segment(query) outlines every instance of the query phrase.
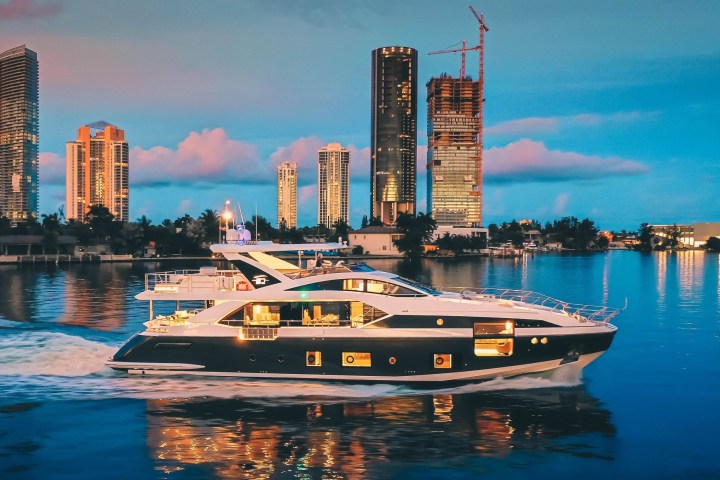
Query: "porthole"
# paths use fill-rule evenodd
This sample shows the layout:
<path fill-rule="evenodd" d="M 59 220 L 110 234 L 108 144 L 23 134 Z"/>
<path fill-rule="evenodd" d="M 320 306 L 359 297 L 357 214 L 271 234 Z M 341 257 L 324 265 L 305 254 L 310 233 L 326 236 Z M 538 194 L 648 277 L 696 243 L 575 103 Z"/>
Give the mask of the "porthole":
<path fill-rule="evenodd" d="M 442 326 L 444 324 L 444 320 L 441 318 L 437 319 L 437 322 L 436 322 L 438 326 Z"/>
<path fill-rule="evenodd" d="M 439 369 L 447 369 L 452 368 L 452 354 L 434 354 L 434 368 Z"/>
<path fill-rule="evenodd" d="M 322 355 L 320 351 L 306 351 L 306 366 L 318 367 L 322 366 Z"/>
<path fill-rule="evenodd" d="M 283 355 L 279 355 L 278 358 L 278 362 L 282 363 L 286 360 L 285 359 Z"/>
<path fill-rule="evenodd" d="M 396 358 L 394 357 L 390 357 L 388 361 L 390 362 L 388 363 L 392 365 L 396 364 Z"/>
<path fill-rule="evenodd" d="M 255 360 L 256 362 L 256 355 L 254 354 L 250 354 L 249 359 L 254 362 Z"/>
<path fill-rule="evenodd" d="M 531 342 L 534 346 L 535 345 L 538 343 L 538 339 L 535 337 L 534 336 L 531 340 Z"/>
<path fill-rule="evenodd" d="M 542 345 L 543 344 L 547 344 L 548 342 L 548 341 L 547 337 L 543 337 L 541 340 Z"/>

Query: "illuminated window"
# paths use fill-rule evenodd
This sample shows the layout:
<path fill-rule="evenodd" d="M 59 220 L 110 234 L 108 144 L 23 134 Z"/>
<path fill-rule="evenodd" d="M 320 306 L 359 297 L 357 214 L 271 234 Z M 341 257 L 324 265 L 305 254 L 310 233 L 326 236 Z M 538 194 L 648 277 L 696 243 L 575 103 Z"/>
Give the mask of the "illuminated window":
<path fill-rule="evenodd" d="M 513 339 L 502 338 L 500 339 L 483 339 L 475 338 L 474 351 L 476 356 L 508 356 L 513 354 Z"/>
<path fill-rule="evenodd" d="M 496 320 L 491 322 L 476 322 L 474 325 L 474 351 L 476 356 L 507 356 L 512 355 L 514 342 L 512 338 L 515 326 L 513 320 Z"/>
<path fill-rule="evenodd" d="M 481 336 L 511 335 L 514 333 L 514 320 L 498 320 L 500 321 L 486 322 L 476 322 L 474 325 L 474 334 L 476 337 Z"/>
<path fill-rule="evenodd" d="M 371 367 L 371 354 L 364 352 L 342 352 L 342 365 L 346 367 Z"/>

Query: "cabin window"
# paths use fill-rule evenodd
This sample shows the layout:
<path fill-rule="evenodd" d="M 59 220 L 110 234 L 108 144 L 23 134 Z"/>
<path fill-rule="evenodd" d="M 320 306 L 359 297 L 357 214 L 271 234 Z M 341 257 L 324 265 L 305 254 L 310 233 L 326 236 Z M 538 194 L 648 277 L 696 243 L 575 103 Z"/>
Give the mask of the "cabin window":
<path fill-rule="evenodd" d="M 507 338 L 483 339 L 475 338 L 474 351 L 476 356 L 508 356 L 513 354 L 513 339 Z"/>
<path fill-rule="evenodd" d="M 514 331 L 514 320 L 496 320 L 498 321 L 486 322 L 476 322 L 474 325 L 474 336 L 477 337 L 484 336 L 513 335 Z"/>
<path fill-rule="evenodd" d="M 383 281 L 376 280 L 354 279 L 347 279 L 345 280 L 331 280 L 313 283 L 289 289 L 288 291 L 317 291 L 322 290 L 345 291 L 352 291 L 374 293 L 395 296 L 424 296 L 424 294 L 399 285 Z"/>
<path fill-rule="evenodd" d="M 515 327 L 514 321 L 509 319 L 500 319 L 488 322 L 478 322 L 474 323 L 474 352 L 476 356 L 507 356 L 512 355 L 514 344 L 513 336 Z"/>
<path fill-rule="evenodd" d="M 371 367 L 371 354 L 366 352 L 342 352 L 342 365 L 345 367 Z"/>
<path fill-rule="evenodd" d="M 419 293 L 398 285 L 386 282 L 374 280 L 366 280 L 366 291 L 369 293 L 374 293 L 395 296 L 423 296 Z"/>
<path fill-rule="evenodd" d="M 256 302 L 245 304 L 224 317 L 218 323 L 232 327 L 251 326 L 271 326 L 276 327 L 281 325 L 288 326 L 331 326 L 350 325 L 357 327 L 387 315 L 385 312 L 362 302 L 352 301 L 320 301 L 316 302 Z"/>

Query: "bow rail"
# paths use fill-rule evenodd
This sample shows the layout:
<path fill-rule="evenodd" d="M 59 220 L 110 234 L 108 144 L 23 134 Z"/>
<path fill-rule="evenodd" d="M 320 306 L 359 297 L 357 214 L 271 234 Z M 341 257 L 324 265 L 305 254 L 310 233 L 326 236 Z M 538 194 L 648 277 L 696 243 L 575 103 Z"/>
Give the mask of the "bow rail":
<path fill-rule="evenodd" d="M 482 301 L 495 301 L 504 302 L 509 306 L 514 306 L 515 302 L 572 316 L 581 321 L 590 321 L 602 324 L 606 324 L 622 311 L 618 308 L 603 306 L 567 302 L 533 291 L 496 288 L 489 288 L 473 289 L 461 287 L 446 288 L 445 291 L 458 292 L 463 299 Z"/>

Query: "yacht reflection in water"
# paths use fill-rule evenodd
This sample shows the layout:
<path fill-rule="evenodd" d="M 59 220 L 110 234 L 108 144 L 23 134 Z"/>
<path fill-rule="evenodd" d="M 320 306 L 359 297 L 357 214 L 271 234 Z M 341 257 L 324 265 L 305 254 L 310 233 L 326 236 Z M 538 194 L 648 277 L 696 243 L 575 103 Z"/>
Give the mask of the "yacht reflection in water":
<path fill-rule="evenodd" d="M 461 468 L 465 471 L 509 468 L 506 462 L 491 462 L 512 456 L 513 464 L 531 462 L 534 454 L 548 451 L 585 457 L 612 458 L 614 431 L 611 414 L 581 387 L 517 392 L 492 392 L 389 397 L 367 401 L 289 403 L 270 399 L 267 404 L 244 400 L 148 400 L 148 447 L 157 469 L 168 473 L 178 471 L 198 475 L 210 473 L 219 478 L 295 478 L 299 476 L 331 478 L 376 478 L 399 473 L 404 468 L 422 464 L 426 468 Z"/>

